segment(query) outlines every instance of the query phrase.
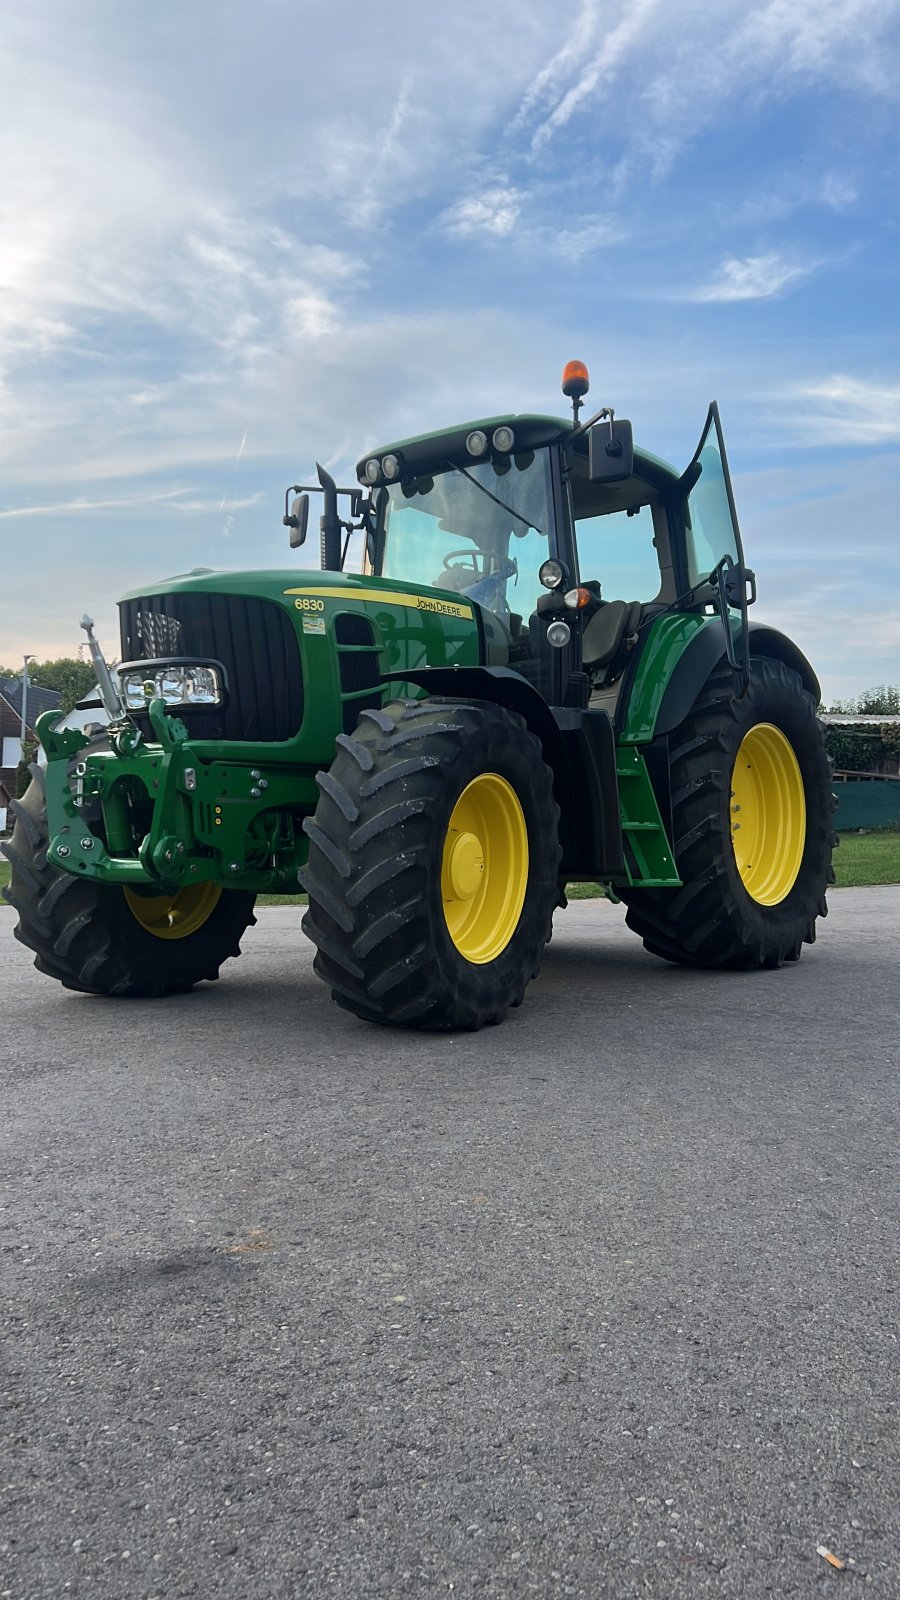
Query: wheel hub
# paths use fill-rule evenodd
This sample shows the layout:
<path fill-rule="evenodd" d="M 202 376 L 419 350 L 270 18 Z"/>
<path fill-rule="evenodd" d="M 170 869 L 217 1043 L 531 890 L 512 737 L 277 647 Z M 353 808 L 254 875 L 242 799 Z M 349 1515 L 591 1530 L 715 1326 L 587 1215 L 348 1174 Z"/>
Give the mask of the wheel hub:
<path fill-rule="evenodd" d="M 472 832 L 458 833 L 448 831 L 446 872 L 447 876 L 448 899 L 455 901 L 471 900 L 480 886 L 484 869 L 484 850 L 479 838 Z"/>
<path fill-rule="evenodd" d="M 210 881 L 184 888 L 171 894 L 143 895 L 129 888 L 123 888 L 124 898 L 132 914 L 144 931 L 160 939 L 173 940 L 187 937 L 197 931 L 208 919 L 218 902 L 222 891 L 220 886 Z"/>
<path fill-rule="evenodd" d="M 508 945 L 518 925 L 527 889 L 529 858 L 527 829 L 520 801 L 511 785 L 497 773 L 485 773 L 472 780 L 459 796 L 449 822 L 443 848 L 441 880 L 442 909 L 450 936 L 461 955 L 472 964 L 484 964 L 495 959 Z"/>
<path fill-rule="evenodd" d="M 803 779 L 794 749 L 785 734 L 773 724 L 761 723 L 750 729 L 739 747 L 732 772 L 730 807 L 731 835 L 735 860 L 747 893 L 759 904 L 772 907 L 787 897 L 800 871 L 806 839 L 806 809 Z"/>

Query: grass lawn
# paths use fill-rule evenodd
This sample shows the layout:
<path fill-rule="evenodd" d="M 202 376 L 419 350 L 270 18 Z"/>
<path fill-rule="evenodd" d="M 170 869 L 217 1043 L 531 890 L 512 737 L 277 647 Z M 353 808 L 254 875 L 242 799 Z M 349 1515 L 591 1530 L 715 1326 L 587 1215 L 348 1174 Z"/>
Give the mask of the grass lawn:
<path fill-rule="evenodd" d="M 841 835 L 841 841 L 834 858 L 837 887 L 855 887 L 900 883 L 900 830 L 886 830 L 861 834 L 848 832 Z M 572 884 L 566 889 L 569 899 L 597 898 L 599 891 L 594 884 Z M 305 903 L 306 896 L 262 895 L 257 902 L 261 905 L 277 905 Z M 0 889 L 9 882 L 10 864 L 0 857 Z"/>
<path fill-rule="evenodd" d="M 834 856 L 837 887 L 850 887 L 900 883 L 900 830 L 885 830 L 863 834 L 845 832 L 840 835 L 840 844 Z"/>

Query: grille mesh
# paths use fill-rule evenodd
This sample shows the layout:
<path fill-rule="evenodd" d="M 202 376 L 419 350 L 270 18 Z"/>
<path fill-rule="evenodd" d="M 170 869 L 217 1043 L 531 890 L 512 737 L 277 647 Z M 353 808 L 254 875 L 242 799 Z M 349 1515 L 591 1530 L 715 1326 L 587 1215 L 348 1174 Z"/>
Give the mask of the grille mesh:
<path fill-rule="evenodd" d="M 122 658 L 127 661 L 177 655 L 218 659 L 225 668 L 229 690 L 228 705 L 224 708 L 181 709 L 179 713 L 194 737 L 266 742 L 288 740 L 298 733 L 303 715 L 303 684 L 298 642 L 287 613 L 275 603 L 255 597 L 195 592 L 149 596 L 120 603 Z M 148 732 L 148 718 L 139 713 L 135 719 Z"/>

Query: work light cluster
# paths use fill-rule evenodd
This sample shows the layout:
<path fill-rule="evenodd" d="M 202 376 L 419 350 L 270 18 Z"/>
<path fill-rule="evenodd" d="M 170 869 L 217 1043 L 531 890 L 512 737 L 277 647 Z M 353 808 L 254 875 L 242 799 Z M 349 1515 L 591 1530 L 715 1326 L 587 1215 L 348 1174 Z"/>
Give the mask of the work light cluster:
<path fill-rule="evenodd" d="M 466 437 L 466 450 L 472 458 L 477 459 L 486 456 L 490 451 L 499 455 L 509 455 L 515 448 L 515 432 L 509 425 L 499 425 L 490 436 L 482 429 L 475 429 Z M 367 460 L 363 469 L 362 476 L 367 483 L 374 486 L 383 480 L 390 483 L 398 480 L 400 476 L 400 461 L 397 455 L 391 452 L 381 458 L 373 457 Z"/>

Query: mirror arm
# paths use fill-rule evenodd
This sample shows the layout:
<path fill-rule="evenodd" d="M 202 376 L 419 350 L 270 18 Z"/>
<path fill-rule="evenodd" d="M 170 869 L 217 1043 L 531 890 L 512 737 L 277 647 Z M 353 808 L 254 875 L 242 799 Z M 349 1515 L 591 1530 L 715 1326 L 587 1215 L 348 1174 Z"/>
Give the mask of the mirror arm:
<path fill-rule="evenodd" d="M 571 442 L 587 432 L 593 425 L 602 420 L 609 419 L 611 430 L 614 417 L 614 408 L 604 407 L 574 428 L 567 442 Z"/>
<path fill-rule="evenodd" d="M 710 574 L 708 581 L 714 592 L 716 605 L 724 630 L 726 654 L 729 665 L 740 678 L 739 697 L 743 697 L 748 691 L 750 674 L 747 579 L 743 568 L 738 568 L 730 556 L 724 555 Z M 733 573 L 737 573 L 740 581 L 738 591 L 741 626 L 740 635 L 740 658 L 735 647 L 735 642 L 731 627 L 731 609 L 728 592 L 730 578 Z M 755 579 L 751 578 L 754 599 L 755 595 Z"/>

